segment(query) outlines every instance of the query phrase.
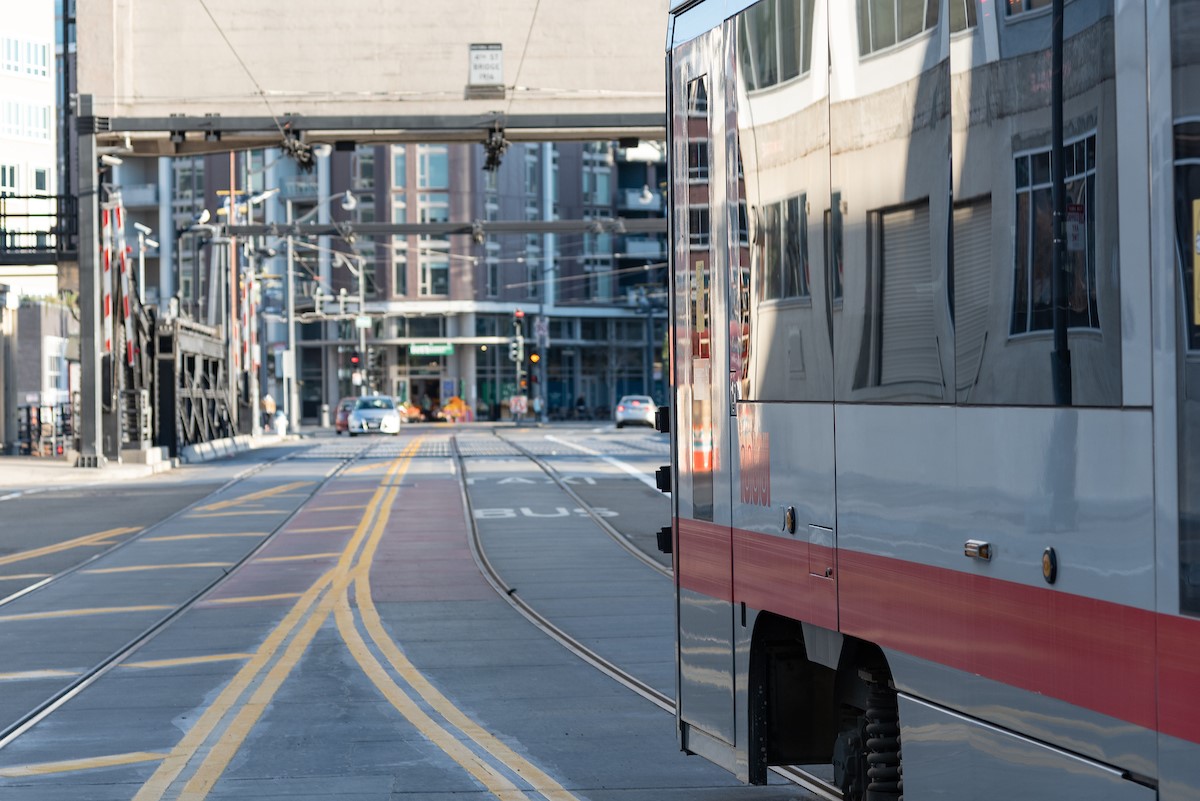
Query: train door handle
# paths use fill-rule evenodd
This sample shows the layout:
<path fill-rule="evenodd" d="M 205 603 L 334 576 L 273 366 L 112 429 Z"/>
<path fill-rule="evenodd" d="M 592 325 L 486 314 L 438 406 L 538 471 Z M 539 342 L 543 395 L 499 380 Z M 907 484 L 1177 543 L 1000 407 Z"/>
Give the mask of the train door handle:
<path fill-rule="evenodd" d="M 970 558 L 979 559 L 983 561 L 990 561 L 993 554 L 993 550 L 991 544 L 986 541 L 971 539 L 964 542 L 964 555 Z"/>

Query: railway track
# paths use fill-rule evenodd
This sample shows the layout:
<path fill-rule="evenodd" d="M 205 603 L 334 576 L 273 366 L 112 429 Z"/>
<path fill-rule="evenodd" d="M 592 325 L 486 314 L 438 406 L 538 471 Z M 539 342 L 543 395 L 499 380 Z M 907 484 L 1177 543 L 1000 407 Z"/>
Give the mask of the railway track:
<path fill-rule="evenodd" d="M 0 750 L 7 746 L 130 657 L 254 558 L 304 507 L 307 502 L 358 462 L 368 459 L 379 446 L 375 444 L 343 455 L 337 453 L 345 448 L 334 449 L 331 459 L 336 462 L 319 480 L 302 487 L 283 485 L 291 492 L 303 489 L 303 498 L 267 532 L 263 532 L 241 555 L 222 567 L 220 574 L 210 580 L 203 576 L 189 589 L 190 594 L 181 602 L 168 609 L 132 637 L 123 639 L 114 645 L 109 653 L 65 680 L 61 685 L 14 718 L 0 722 Z M 320 458 L 319 448 L 289 454 L 251 467 L 235 476 L 211 494 L 190 504 L 142 531 L 56 574 L 0 599 L 0 609 L 35 595 L 52 592 L 68 579 L 107 561 L 118 559 L 127 551 L 171 528 L 173 524 L 198 511 L 215 507 L 226 508 L 240 503 L 235 491 L 250 479 L 286 462 L 298 459 Z M 270 493 L 250 493 L 247 497 Z"/>
<path fill-rule="evenodd" d="M 488 557 L 481 540 L 480 528 L 474 514 L 468 483 L 468 466 L 455 436 L 451 440 L 463 502 L 471 538 L 471 550 L 481 572 L 497 593 L 539 630 L 586 663 L 672 715 L 676 714 L 675 700 L 585 644 L 549 619 L 510 585 Z M 619 546 L 661 576 L 673 580 L 673 571 L 642 551 L 567 483 L 563 475 L 545 460 L 529 449 L 493 430 L 497 439 L 535 465 L 563 492 L 584 510 L 590 520 Z M 801 768 L 793 766 L 779 766 L 771 769 L 775 774 L 800 786 L 817 797 L 831 801 L 842 801 L 843 795 L 837 787 Z"/>

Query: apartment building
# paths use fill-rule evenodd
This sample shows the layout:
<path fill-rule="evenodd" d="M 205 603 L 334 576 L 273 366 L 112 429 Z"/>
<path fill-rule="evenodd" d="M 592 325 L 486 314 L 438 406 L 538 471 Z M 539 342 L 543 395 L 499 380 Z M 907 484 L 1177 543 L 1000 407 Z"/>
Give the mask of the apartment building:
<path fill-rule="evenodd" d="M 226 257 L 227 244 L 213 245 L 213 222 L 347 222 L 347 235 L 293 241 L 297 349 L 295 362 L 301 421 L 318 422 L 324 405 L 334 406 L 339 398 L 371 390 L 433 408 L 460 397 L 480 420 L 504 417 L 512 395 L 540 396 L 551 415 L 566 414 L 582 396 L 587 407 L 602 415 L 625 392 L 647 392 L 662 397 L 662 344 L 665 334 L 665 236 L 594 231 L 570 234 L 527 233 L 498 236 L 366 236 L 354 233 L 354 224 L 376 222 L 605 220 L 664 215 L 665 149 L 657 143 L 518 143 L 507 151 L 498 170 L 486 171 L 482 144 L 340 144 L 306 173 L 277 150 L 154 159 L 127 159 L 113 172 L 130 220 L 152 228 L 159 247 L 144 251 L 148 300 L 204 321 L 220 322 L 210 276 Z M 286 238 L 264 237 L 240 246 L 241 269 L 259 273 L 263 391 L 285 400 Z M 521 383 L 506 344 L 519 331 L 527 343 Z M 360 292 L 370 324 L 363 354 L 356 322 Z M 196 226 L 207 210 L 209 223 Z"/>

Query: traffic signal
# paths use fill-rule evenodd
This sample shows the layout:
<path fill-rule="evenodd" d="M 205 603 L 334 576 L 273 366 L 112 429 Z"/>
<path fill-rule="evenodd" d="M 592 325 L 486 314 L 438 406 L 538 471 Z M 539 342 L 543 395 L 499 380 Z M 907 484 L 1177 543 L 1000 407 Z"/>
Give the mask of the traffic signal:
<path fill-rule="evenodd" d="M 350 363 L 352 367 L 356 368 L 361 364 L 361 359 L 359 351 L 355 350 L 351 353 L 350 359 Z"/>
<path fill-rule="evenodd" d="M 530 354 L 529 360 L 533 364 L 537 364 L 540 360 L 540 354 L 535 351 Z"/>
<path fill-rule="evenodd" d="M 512 338 L 509 342 L 509 359 L 515 362 L 519 362 L 523 360 L 524 353 L 523 342 L 522 338 Z"/>

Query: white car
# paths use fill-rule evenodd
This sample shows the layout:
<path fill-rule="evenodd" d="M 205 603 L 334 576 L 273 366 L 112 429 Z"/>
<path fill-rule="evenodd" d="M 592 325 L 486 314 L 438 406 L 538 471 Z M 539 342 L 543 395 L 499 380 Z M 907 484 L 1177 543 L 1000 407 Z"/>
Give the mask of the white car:
<path fill-rule="evenodd" d="M 621 398 L 614 413 L 614 419 L 617 428 L 621 428 L 630 423 L 647 425 L 654 428 L 657 407 L 651 397 L 643 395 L 629 395 Z"/>
<path fill-rule="evenodd" d="M 353 437 L 361 433 L 377 433 L 398 434 L 400 430 L 400 415 L 392 399 L 386 396 L 364 396 L 357 399 L 347 421 L 347 429 L 349 436 Z"/>

